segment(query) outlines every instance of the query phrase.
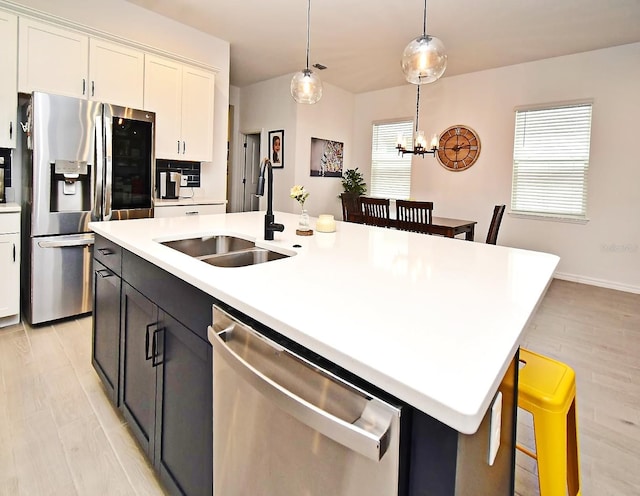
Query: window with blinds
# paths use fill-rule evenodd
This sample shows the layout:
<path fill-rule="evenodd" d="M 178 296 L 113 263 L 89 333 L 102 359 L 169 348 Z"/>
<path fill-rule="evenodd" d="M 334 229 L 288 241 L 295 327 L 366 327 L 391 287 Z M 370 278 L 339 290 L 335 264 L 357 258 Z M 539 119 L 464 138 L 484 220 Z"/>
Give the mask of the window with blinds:
<path fill-rule="evenodd" d="M 589 163 L 590 140 L 592 105 L 589 103 L 551 108 L 516 111 L 515 137 L 514 146 L 512 195 L 511 208 L 514 213 L 581 219 L 586 219 L 587 185 L 587 175 Z"/>
<path fill-rule="evenodd" d="M 411 137 L 413 132 L 413 121 L 381 123 L 373 125 L 372 154 L 371 183 L 370 194 L 375 197 L 380 197 L 396 199 L 407 199 L 410 195 L 411 171 L 411 161 L 412 155 L 400 156 L 396 148 L 398 135 Z"/>

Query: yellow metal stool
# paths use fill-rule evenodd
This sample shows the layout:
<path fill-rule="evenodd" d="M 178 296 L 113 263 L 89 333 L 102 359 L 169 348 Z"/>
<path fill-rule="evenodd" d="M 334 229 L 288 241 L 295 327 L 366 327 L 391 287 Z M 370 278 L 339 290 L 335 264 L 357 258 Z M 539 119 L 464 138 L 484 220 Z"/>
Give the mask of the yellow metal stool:
<path fill-rule="evenodd" d="M 566 496 L 567 487 L 569 496 L 580 496 L 579 460 L 577 430 L 575 372 L 567 365 L 536 353 L 521 348 L 519 358 L 521 365 L 518 382 L 518 407 L 532 413 L 536 448 L 536 454 L 521 445 L 515 446 L 521 451 L 537 460 L 540 496 Z"/>

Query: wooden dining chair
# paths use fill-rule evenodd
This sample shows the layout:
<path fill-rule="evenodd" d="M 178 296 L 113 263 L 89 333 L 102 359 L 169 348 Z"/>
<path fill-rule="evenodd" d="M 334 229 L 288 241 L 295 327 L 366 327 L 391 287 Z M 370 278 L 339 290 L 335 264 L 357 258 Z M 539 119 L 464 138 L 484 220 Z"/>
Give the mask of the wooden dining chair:
<path fill-rule="evenodd" d="M 362 223 L 363 219 L 361 208 L 361 205 L 359 201 L 359 196 L 344 193 L 339 197 L 341 197 L 342 205 L 343 221 L 347 222 Z"/>
<path fill-rule="evenodd" d="M 493 214 L 490 226 L 488 232 L 487 236 L 486 243 L 496 245 L 499 230 L 501 223 L 502 218 L 506 207 L 505 205 L 496 205 L 494 208 Z"/>
<path fill-rule="evenodd" d="M 398 229 L 402 230 L 429 234 L 429 227 L 432 223 L 433 202 L 416 201 L 406 200 L 396 200 L 396 220 L 395 225 Z"/>
<path fill-rule="evenodd" d="M 363 216 L 363 223 L 369 225 L 385 227 L 389 227 L 390 223 L 390 200 L 388 199 L 367 197 L 361 196 L 360 199 L 360 203 Z"/>

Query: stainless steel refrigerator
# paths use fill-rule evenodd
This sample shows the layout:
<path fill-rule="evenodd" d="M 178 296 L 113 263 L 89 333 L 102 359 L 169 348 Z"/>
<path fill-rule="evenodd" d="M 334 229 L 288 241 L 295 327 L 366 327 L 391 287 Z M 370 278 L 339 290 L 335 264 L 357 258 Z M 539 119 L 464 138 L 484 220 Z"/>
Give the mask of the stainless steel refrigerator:
<path fill-rule="evenodd" d="M 155 113 L 97 102 L 35 92 L 24 109 L 26 119 L 23 177 L 23 243 L 25 254 L 22 273 L 23 313 L 32 325 L 92 311 L 92 248 L 94 238 L 88 227 L 89 221 L 152 217 L 155 168 L 154 137 Z"/>

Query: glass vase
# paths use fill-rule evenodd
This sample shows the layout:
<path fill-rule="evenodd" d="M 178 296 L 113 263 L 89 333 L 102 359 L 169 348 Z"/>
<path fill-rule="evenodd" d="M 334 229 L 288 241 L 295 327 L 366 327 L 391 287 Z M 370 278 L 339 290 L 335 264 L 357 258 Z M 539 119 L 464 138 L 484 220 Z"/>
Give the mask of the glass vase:
<path fill-rule="evenodd" d="M 309 218 L 309 216 L 307 210 L 302 205 L 302 209 L 299 221 L 298 228 L 299 230 L 306 231 L 310 229 Z"/>

